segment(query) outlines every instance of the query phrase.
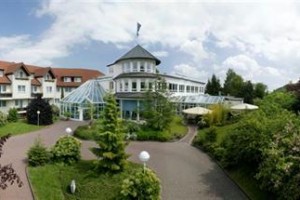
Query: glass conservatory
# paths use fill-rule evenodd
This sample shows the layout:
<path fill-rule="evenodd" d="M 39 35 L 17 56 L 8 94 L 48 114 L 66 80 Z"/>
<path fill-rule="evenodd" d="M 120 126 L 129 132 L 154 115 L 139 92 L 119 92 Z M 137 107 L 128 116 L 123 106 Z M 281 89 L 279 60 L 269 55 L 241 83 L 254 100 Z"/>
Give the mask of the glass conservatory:
<path fill-rule="evenodd" d="M 202 107 L 206 108 L 211 105 L 216 104 L 223 103 L 225 99 L 225 97 L 223 96 L 212 96 L 205 94 L 198 94 L 200 95 L 186 96 L 178 96 L 172 97 L 171 101 L 175 104 L 177 109 L 176 110 L 177 114 L 182 114 L 182 111 L 189 108 L 198 107 Z"/>
<path fill-rule="evenodd" d="M 65 116 L 75 120 L 87 120 L 97 118 L 99 118 L 100 114 L 104 107 L 105 102 L 104 101 L 104 97 L 106 93 L 102 86 L 100 85 L 100 81 L 96 79 L 92 80 L 89 80 L 73 91 L 67 96 L 61 100 L 60 105 L 60 111 L 62 116 Z"/>

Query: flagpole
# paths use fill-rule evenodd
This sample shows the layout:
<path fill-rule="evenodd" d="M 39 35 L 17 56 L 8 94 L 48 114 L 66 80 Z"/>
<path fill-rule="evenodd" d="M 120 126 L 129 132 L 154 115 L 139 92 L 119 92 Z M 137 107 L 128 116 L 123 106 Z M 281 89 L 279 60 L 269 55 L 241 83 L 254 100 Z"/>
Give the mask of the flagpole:
<path fill-rule="evenodd" d="M 136 35 L 136 39 L 137 45 L 139 43 L 138 38 L 139 40 L 139 33 L 141 26 L 141 25 L 138 21 L 137 23 L 137 28 Z"/>

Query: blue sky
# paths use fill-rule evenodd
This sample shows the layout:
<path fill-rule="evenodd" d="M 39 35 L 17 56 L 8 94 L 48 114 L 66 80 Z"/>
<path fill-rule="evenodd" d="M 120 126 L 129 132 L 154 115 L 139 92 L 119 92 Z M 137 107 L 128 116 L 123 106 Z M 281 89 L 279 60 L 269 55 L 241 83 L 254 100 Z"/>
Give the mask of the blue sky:
<path fill-rule="evenodd" d="M 172 74 L 179 74 L 206 82 L 214 72 L 223 81 L 228 68 L 232 68 L 246 80 L 266 83 L 271 90 L 281 86 L 291 81 L 296 82 L 300 76 L 300 24 L 300 3 L 292 1 L 254 1 L 249 0 L 244 3 L 237 1 L 190 1 L 186 4 L 181 1 L 113 1 L 83 0 L 2 0 L 0 6 L 0 60 L 21 62 L 43 66 L 64 67 L 79 67 L 94 68 L 106 73 L 107 71 L 106 65 L 113 62 L 137 44 L 136 35 L 136 25 L 138 21 L 142 25 L 138 42 L 161 60 L 160 71 Z"/>

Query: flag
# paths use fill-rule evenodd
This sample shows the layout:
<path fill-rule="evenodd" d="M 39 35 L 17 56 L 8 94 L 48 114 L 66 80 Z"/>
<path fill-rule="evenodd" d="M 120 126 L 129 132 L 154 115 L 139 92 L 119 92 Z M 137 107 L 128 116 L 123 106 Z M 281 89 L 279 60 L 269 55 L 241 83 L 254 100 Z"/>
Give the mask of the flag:
<path fill-rule="evenodd" d="M 136 34 L 138 38 L 139 35 L 139 31 L 141 27 L 141 24 L 137 22 L 137 33 Z"/>

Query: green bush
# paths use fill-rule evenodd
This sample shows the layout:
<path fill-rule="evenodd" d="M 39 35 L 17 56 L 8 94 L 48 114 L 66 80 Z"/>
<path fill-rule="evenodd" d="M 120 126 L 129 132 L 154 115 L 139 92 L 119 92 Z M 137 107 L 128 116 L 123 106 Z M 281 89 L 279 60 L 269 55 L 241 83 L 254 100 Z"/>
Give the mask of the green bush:
<path fill-rule="evenodd" d="M 7 120 L 10 122 L 17 122 L 18 120 L 18 113 L 16 108 L 10 108 L 8 113 Z"/>
<path fill-rule="evenodd" d="M 137 133 L 137 140 L 142 141 L 159 141 L 163 142 L 167 141 L 171 139 L 171 137 L 168 131 L 160 131 L 150 130 L 146 129 L 148 130 L 142 130 L 138 132 Z"/>
<path fill-rule="evenodd" d="M 96 130 L 93 126 L 89 125 L 85 125 L 81 126 L 77 127 L 77 128 L 74 132 L 74 136 L 81 139 L 86 140 L 94 140 L 94 137 Z"/>
<path fill-rule="evenodd" d="M 159 180 L 155 174 L 156 173 L 152 172 L 149 168 L 144 170 L 146 171 L 140 170 L 123 181 L 122 186 L 121 195 L 122 199 L 135 200 L 135 199 L 144 200 L 159 200 L 161 199 L 160 194 L 161 189 Z"/>
<path fill-rule="evenodd" d="M 4 113 L 0 111 L 0 127 L 6 125 L 7 123 L 7 117 Z"/>
<path fill-rule="evenodd" d="M 47 164 L 50 160 L 51 155 L 49 151 L 47 149 L 42 143 L 40 139 L 38 139 L 34 142 L 36 143 L 31 147 L 27 153 L 28 158 L 28 162 L 30 166 L 41 166 Z"/>
<path fill-rule="evenodd" d="M 70 164 L 79 160 L 80 158 L 80 151 L 81 143 L 79 140 L 74 137 L 70 136 L 64 136 L 60 138 L 59 139 L 54 146 L 51 151 L 52 155 L 52 160 L 55 162 L 62 162 L 68 164 Z"/>

